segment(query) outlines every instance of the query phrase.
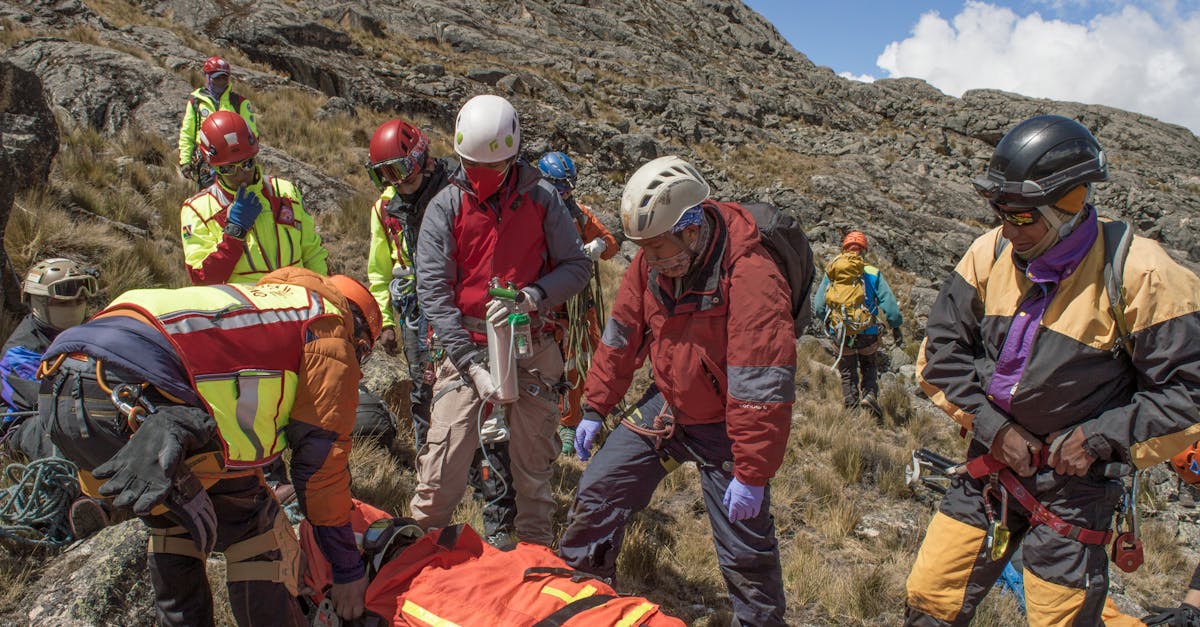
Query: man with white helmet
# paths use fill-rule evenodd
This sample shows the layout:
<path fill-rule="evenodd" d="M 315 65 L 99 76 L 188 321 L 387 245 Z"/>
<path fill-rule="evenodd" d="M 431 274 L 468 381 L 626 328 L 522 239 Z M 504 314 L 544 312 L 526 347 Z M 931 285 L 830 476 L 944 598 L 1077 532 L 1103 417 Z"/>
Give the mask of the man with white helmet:
<path fill-rule="evenodd" d="M 563 372 L 562 356 L 554 340 L 550 313 L 586 285 L 591 267 L 567 210 L 551 184 L 543 179 L 537 169 L 518 159 L 521 126 L 510 102 L 494 95 L 481 95 L 468 100 L 456 119 L 454 146 L 463 166 L 430 202 L 419 233 L 416 262 L 418 300 L 447 353 L 438 367 L 428 439 L 419 452 L 417 489 L 411 503 L 412 517 L 425 528 L 446 526 L 464 493 L 481 422 L 489 415 L 496 385 L 488 371 L 486 324 L 518 312 L 531 316 L 532 354 L 517 361 L 519 397 L 505 408 L 509 425 L 511 468 L 517 499 L 516 531 L 522 541 L 549 545 L 554 538 L 550 519 L 555 506 L 549 483 L 559 447 L 555 437 L 559 415 L 555 387 Z M 514 300 L 491 299 L 488 290 L 493 278 L 521 292 Z"/>
<path fill-rule="evenodd" d="M 794 326 L 785 278 L 764 247 L 754 218 L 740 204 L 709 201 L 709 187 L 696 168 L 678 157 L 668 155 L 645 164 L 628 181 L 620 204 L 625 235 L 641 248 L 627 269 L 585 384 L 586 404 L 575 442 L 580 459 L 587 460 L 604 417 L 621 401 L 647 355 L 651 361 L 655 383 L 629 418 L 614 430 L 583 474 L 560 546 L 560 554 L 573 568 L 612 578 L 628 518 L 647 506 L 658 483 L 681 462 L 696 461 L 721 568 L 738 625 L 784 626 L 785 600 L 767 484 L 781 464 L 788 437 L 795 392 Z"/>

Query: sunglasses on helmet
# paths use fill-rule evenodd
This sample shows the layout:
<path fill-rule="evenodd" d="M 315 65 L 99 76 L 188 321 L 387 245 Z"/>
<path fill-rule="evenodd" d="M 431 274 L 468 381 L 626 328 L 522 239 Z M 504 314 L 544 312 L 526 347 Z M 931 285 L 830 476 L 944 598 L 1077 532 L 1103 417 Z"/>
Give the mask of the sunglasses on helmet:
<path fill-rule="evenodd" d="M 89 275 L 83 275 L 63 278 L 45 286 L 49 297 L 60 300 L 70 300 L 94 296 L 98 291 L 98 283 L 96 277 Z"/>
<path fill-rule="evenodd" d="M 1042 217 L 1040 211 L 1036 208 L 1028 209 L 1020 211 L 1008 211 L 1004 209 L 998 204 L 994 202 L 989 202 L 989 205 L 995 214 L 1002 220 L 1014 226 L 1021 227 L 1027 226 L 1035 223 Z"/>
<path fill-rule="evenodd" d="M 255 156 L 237 163 L 214 166 L 214 170 L 219 174 L 223 176 L 231 176 L 236 174 L 242 170 L 250 170 L 254 168 L 256 164 Z"/>

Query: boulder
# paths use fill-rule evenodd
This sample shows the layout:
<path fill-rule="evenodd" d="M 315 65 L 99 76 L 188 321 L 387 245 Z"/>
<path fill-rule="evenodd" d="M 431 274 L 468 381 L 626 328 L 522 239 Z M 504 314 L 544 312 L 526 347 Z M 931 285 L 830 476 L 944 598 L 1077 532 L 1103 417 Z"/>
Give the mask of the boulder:
<path fill-rule="evenodd" d="M 33 185 L 43 185 L 47 182 L 52 162 L 59 149 L 59 133 L 56 121 L 46 101 L 41 82 L 36 74 L 20 67 L 9 60 L 0 61 L 0 242 L 4 242 L 4 235 L 15 197 L 21 191 Z M 0 246 L 0 302 L 7 312 L 24 312 L 20 296 L 20 288 L 5 249 Z"/>

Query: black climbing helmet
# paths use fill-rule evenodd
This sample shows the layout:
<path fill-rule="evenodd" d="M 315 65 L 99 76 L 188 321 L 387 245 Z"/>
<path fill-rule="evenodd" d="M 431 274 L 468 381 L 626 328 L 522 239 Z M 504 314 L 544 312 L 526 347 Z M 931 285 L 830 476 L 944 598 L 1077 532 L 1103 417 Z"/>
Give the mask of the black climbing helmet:
<path fill-rule="evenodd" d="M 1057 115 L 1042 115 L 1021 122 L 1004 136 L 996 147 L 986 174 L 973 180 L 976 191 L 993 203 L 1013 207 L 1051 206 L 1078 185 L 1107 180 L 1107 161 L 1103 150 L 1091 132 L 1077 121 Z"/>

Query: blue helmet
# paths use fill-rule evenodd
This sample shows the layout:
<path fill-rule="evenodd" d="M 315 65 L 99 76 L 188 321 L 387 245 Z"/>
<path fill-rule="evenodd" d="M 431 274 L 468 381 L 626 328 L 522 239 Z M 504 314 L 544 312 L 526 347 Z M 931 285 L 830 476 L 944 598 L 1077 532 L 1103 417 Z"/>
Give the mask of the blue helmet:
<path fill-rule="evenodd" d="M 542 156 L 538 163 L 538 167 L 544 178 L 548 180 L 561 192 L 572 190 L 575 186 L 577 178 L 577 170 L 572 160 L 564 152 L 551 152 Z"/>

